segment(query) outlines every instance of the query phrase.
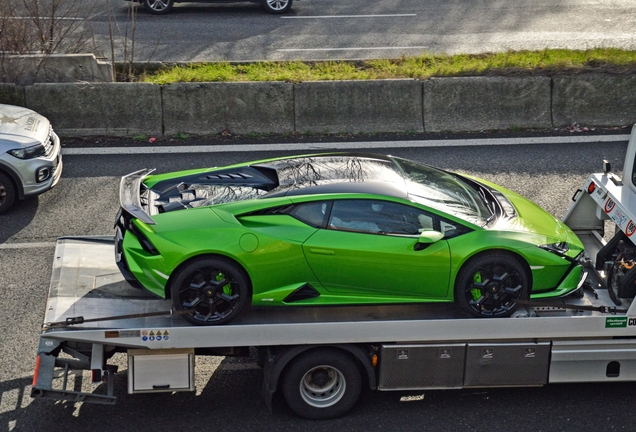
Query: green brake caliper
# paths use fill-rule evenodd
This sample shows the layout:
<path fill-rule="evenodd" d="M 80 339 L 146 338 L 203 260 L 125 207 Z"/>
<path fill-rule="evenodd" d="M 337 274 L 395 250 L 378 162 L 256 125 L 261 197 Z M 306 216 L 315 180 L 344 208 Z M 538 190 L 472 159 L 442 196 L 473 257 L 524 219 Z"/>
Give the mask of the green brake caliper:
<path fill-rule="evenodd" d="M 481 289 L 477 288 L 472 288 L 471 290 L 471 294 L 473 298 L 473 300 L 478 300 L 482 295 Z M 482 283 L 482 279 L 481 274 L 478 270 L 473 276 L 473 279 L 474 283 Z"/>
<path fill-rule="evenodd" d="M 222 287 L 224 294 L 228 295 L 229 297 L 232 293 L 231 285 L 229 282 Z M 221 272 L 219 272 L 216 277 L 216 281 L 222 281 L 225 277 L 225 275 Z"/>

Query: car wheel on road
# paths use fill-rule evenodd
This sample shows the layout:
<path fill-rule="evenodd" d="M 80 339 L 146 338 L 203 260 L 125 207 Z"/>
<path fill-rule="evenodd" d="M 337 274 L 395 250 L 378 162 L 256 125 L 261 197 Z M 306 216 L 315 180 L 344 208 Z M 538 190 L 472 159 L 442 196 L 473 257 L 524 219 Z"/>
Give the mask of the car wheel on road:
<path fill-rule="evenodd" d="M 173 305 L 177 311 L 190 311 L 182 316 L 190 322 L 199 325 L 215 325 L 227 323 L 237 317 L 248 307 L 251 300 L 251 292 L 249 280 L 241 268 L 228 260 L 212 257 L 206 257 L 191 261 L 178 271 L 171 285 L 171 294 Z"/>
<path fill-rule="evenodd" d="M 0 214 L 6 212 L 13 205 L 16 196 L 16 192 L 14 184 L 10 177 L 0 171 Z"/>
<path fill-rule="evenodd" d="M 280 14 L 287 13 L 291 9 L 292 5 L 292 0 L 262 0 L 263 7 L 265 8 L 266 12 L 274 14 Z"/>
<path fill-rule="evenodd" d="M 349 354 L 337 349 L 317 349 L 307 352 L 292 360 L 283 377 L 282 388 L 287 405 L 299 416 L 310 419 L 328 419 L 342 416 L 354 406 L 358 399 L 361 391 L 362 379 L 354 358 Z"/>
<path fill-rule="evenodd" d="M 151 13 L 151 14 L 155 14 L 160 15 L 169 13 L 172 9 L 174 4 L 174 0 L 143 0 L 143 4 L 147 11 Z"/>
<path fill-rule="evenodd" d="M 529 288 L 529 277 L 523 265 L 512 255 L 500 252 L 490 252 L 478 256 L 468 261 L 458 274 L 455 287 L 455 297 L 464 309 L 474 316 L 479 317 L 501 317 L 511 315 L 518 306 L 517 300 L 527 299 Z"/>

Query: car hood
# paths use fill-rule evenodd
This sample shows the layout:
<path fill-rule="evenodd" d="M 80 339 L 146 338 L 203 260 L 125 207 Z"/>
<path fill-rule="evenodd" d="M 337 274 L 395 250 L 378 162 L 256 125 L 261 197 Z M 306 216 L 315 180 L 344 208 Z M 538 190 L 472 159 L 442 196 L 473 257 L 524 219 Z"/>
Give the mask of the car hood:
<path fill-rule="evenodd" d="M 503 218 L 496 224 L 498 230 L 506 227 L 511 230 L 530 232 L 550 237 L 565 239 L 570 229 L 557 219 L 534 203 L 522 197 L 506 194 L 506 198 L 510 201 L 517 211 L 517 216 L 507 219 Z"/>
<path fill-rule="evenodd" d="M 45 117 L 29 109 L 21 107 L 0 104 L 0 142 L 11 142 L 14 149 L 16 143 L 26 147 L 45 141 L 50 133 L 50 123 Z"/>
<path fill-rule="evenodd" d="M 510 231 L 525 232 L 537 235 L 545 238 L 545 243 L 567 242 L 573 254 L 580 252 L 583 248 L 581 241 L 569 227 L 533 202 L 511 191 L 500 187 L 496 187 L 511 203 L 517 212 L 516 216 L 509 218 L 500 218 L 497 222 L 491 229 L 506 231 Z"/>

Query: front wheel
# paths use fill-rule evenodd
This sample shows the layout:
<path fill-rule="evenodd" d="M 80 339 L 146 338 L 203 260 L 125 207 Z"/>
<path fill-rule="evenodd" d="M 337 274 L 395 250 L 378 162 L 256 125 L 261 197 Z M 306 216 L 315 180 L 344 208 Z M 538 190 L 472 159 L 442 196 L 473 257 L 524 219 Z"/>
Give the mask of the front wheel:
<path fill-rule="evenodd" d="M 211 257 L 206 257 L 192 261 L 179 270 L 171 284 L 171 294 L 173 305 L 177 311 L 188 311 L 182 315 L 189 322 L 199 325 L 213 325 L 224 324 L 234 319 L 247 309 L 251 301 L 251 292 L 249 280 L 245 273 L 235 264 L 226 259 Z"/>
<path fill-rule="evenodd" d="M 263 8 L 269 13 L 276 14 L 280 14 L 287 13 L 291 9 L 293 0 L 262 0 Z"/>
<path fill-rule="evenodd" d="M 518 306 L 517 300 L 525 300 L 528 296 L 530 279 L 524 266 L 513 256 L 505 253 L 497 252 L 491 252 L 479 256 L 468 261 L 462 268 L 457 277 L 455 287 L 455 297 L 466 311 L 470 314 L 477 317 L 501 317 L 508 316 L 514 312 Z"/>
<path fill-rule="evenodd" d="M 169 13 L 172 9 L 174 4 L 174 0 L 143 0 L 143 4 L 145 8 L 148 12 L 152 14 L 161 15 Z"/>
<path fill-rule="evenodd" d="M 288 405 L 297 415 L 309 419 L 329 419 L 342 416 L 354 406 L 360 396 L 362 379 L 354 358 L 349 354 L 337 349 L 316 349 L 303 354 L 292 361 L 283 377 L 282 387 L 284 396 Z"/>
<path fill-rule="evenodd" d="M 10 177 L 1 172 L 0 173 L 0 214 L 5 212 L 10 209 L 15 201 L 16 195 L 16 189 L 13 182 Z"/>

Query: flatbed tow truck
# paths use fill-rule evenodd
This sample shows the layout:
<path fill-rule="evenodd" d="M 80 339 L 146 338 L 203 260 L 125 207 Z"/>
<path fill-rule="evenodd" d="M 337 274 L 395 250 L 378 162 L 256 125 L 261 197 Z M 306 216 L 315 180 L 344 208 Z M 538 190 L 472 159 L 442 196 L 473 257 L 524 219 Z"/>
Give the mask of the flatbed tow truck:
<path fill-rule="evenodd" d="M 587 274 L 576 293 L 552 301 L 524 302 L 511 318 L 469 318 L 451 304 L 302 308 L 255 308 L 248 314 L 224 326 L 194 326 L 172 312 L 170 303 L 127 285 L 115 264 L 113 237 L 70 237 L 58 239 L 31 392 L 32 397 L 90 403 L 115 404 L 113 377 L 117 367 L 107 363 L 116 352 L 127 354 L 128 393 L 194 391 L 195 356 L 203 355 L 244 355 L 247 349 L 258 350 L 259 365 L 263 368 L 263 396 L 270 410 L 273 393 L 281 390 L 292 411 L 305 418 L 324 419 L 344 415 L 356 402 L 362 387 L 383 391 L 515 386 L 539 386 L 555 383 L 575 383 L 636 381 L 636 248 L 629 238 L 636 232 L 636 128 L 632 129 L 622 180 L 610 172 L 609 164 L 604 163 L 604 172 L 590 175 L 581 190 L 577 191 L 563 221 L 578 234 L 585 246 Z M 83 392 L 68 388 L 69 377 L 76 373 L 90 375 L 92 383 L 101 384 L 101 392 Z M 606 221 L 615 225 L 616 234 L 609 242 L 604 240 Z"/>

